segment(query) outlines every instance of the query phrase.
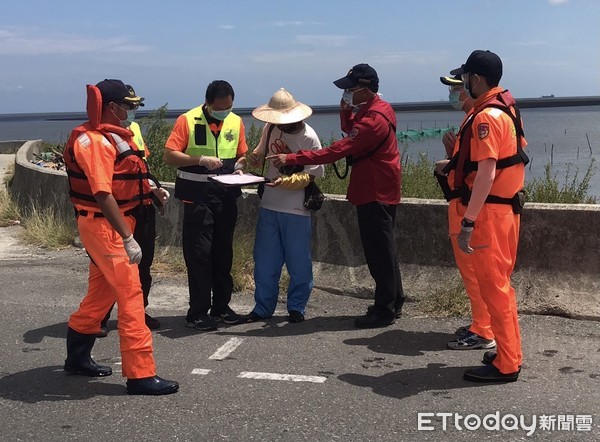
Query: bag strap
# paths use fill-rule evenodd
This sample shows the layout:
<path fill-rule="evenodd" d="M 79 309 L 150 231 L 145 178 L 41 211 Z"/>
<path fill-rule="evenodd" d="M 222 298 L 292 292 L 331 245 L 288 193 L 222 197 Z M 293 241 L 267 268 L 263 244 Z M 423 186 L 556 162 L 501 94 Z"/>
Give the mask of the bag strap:
<path fill-rule="evenodd" d="M 269 123 L 269 127 L 267 133 L 265 148 L 265 154 L 263 160 L 261 174 L 264 178 L 264 172 L 266 160 L 266 157 L 268 152 L 270 140 L 271 135 L 275 127 L 275 125 L 271 123 Z"/>

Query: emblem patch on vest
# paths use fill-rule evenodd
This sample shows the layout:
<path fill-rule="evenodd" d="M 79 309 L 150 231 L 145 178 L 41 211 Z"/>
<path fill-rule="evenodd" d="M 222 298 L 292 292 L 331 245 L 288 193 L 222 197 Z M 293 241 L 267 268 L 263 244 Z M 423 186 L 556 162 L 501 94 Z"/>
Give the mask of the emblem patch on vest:
<path fill-rule="evenodd" d="M 232 141 L 234 140 L 234 136 L 231 129 L 225 134 L 225 139 L 228 141 Z"/>
<path fill-rule="evenodd" d="M 477 130 L 479 139 L 485 139 L 489 134 L 489 124 L 487 123 L 480 123 Z"/>

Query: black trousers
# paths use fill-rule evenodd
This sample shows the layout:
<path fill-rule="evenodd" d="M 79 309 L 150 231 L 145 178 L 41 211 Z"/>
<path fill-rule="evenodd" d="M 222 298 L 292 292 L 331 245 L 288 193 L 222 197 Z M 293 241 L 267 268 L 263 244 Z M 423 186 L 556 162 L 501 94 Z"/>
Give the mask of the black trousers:
<path fill-rule="evenodd" d="M 150 270 L 153 262 L 155 250 L 156 228 L 156 211 L 153 204 L 150 204 L 141 206 L 131 214 L 136 220 L 133 234 L 134 238 L 139 245 L 142 251 L 142 259 L 138 266 L 139 275 L 142 288 L 145 308 L 148 304 L 148 298 L 152 282 L 152 278 Z M 102 321 L 104 325 L 110 317 L 114 304 Z"/>
<path fill-rule="evenodd" d="M 231 273 L 233 254 L 233 238 L 237 217 L 237 199 L 227 198 L 219 205 L 209 205 L 185 204 L 183 224 L 183 252 L 187 268 L 190 299 L 186 320 L 192 321 L 207 313 L 210 308 L 212 314 L 219 314 L 230 304 L 233 288 L 233 279 Z"/>
<path fill-rule="evenodd" d="M 360 235 L 367 264 L 371 275 L 375 281 L 375 312 L 384 317 L 393 317 L 396 311 L 401 311 L 405 298 L 398 261 L 394 232 L 397 205 L 387 205 L 375 202 L 357 206 L 357 212 Z"/>

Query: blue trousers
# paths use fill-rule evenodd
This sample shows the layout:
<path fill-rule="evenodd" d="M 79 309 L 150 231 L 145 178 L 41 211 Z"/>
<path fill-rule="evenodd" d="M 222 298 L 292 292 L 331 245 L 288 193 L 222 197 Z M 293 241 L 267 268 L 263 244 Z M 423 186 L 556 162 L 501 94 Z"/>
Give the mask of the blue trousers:
<path fill-rule="evenodd" d="M 287 294 L 287 312 L 294 310 L 304 313 L 313 285 L 311 246 L 311 236 L 312 232 L 311 217 L 291 214 L 260 208 L 258 216 L 254 253 L 255 302 L 254 313 L 263 318 L 268 318 L 272 316 L 276 307 L 279 291 L 279 281 L 284 262 L 290 278 Z"/>

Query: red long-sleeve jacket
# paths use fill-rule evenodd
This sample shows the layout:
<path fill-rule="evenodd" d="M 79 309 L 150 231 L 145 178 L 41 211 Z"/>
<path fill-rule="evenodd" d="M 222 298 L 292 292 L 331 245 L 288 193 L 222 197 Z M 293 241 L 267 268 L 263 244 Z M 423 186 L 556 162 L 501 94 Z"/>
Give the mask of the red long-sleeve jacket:
<path fill-rule="evenodd" d="M 332 163 L 349 155 L 353 156 L 353 162 L 347 195 L 347 199 L 354 205 L 360 205 L 376 201 L 385 204 L 398 204 L 400 200 L 401 186 L 401 168 L 400 157 L 395 130 L 396 124 L 396 118 L 395 113 L 390 104 L 376 96 L 362 106 L 355 115 L 350 111 L 341 111 L 340 116 L 342 129 L 348 136 L 331 144 L 328 148 L 316 151 L 300 151 L 295 154 L 288 154 L 285 161 L 289 164 L 311 165 Z"/>

